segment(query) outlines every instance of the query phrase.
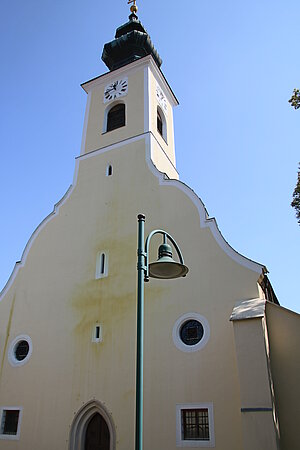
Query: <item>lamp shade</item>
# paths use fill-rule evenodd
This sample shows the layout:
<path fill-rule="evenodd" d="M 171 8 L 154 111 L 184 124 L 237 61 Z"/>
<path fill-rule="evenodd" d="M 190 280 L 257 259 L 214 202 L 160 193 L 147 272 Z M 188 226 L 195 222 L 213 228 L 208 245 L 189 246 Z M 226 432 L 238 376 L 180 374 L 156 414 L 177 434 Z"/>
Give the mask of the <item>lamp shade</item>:
<path fill-rule="evenodd" d="M 185 277 L 189 270 L 187 266 L 178 262 L 174 261 L 172 257 L 172 249 L 170 245 L 165 243 L 160 245 L 159 249 L 158 260 L 155 262 L 149 264 L 149 276 L 153 278 L 166 279 L 172 279 L 181 277 Z"/>

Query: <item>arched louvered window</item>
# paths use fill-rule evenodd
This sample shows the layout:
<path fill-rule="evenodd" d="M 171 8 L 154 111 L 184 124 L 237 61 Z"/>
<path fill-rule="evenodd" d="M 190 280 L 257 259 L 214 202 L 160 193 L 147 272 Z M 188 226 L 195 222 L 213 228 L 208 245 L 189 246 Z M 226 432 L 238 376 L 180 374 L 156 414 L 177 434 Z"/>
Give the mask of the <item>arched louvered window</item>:
<path fill-rule="evenodd" d="M 158 132 L 167 144 L 167 125 L 165 116 L 163 112 L 160 107 L 157 107 L 157 130 Z"/>
<path fill-rule="evenodd" d="M 116 106 L 112 107 L 109 111 L 107 115 L 107 124 L 106 131 L 108 132 L 119 128 L 125 126 L 125 104 L 117 104 Z"/>
<path fill-rule="evenodd" d="M 161 136 L 163 137 L 163 122 L 161 114 L 159 110 L 157 110 L 157 129 Z"/>

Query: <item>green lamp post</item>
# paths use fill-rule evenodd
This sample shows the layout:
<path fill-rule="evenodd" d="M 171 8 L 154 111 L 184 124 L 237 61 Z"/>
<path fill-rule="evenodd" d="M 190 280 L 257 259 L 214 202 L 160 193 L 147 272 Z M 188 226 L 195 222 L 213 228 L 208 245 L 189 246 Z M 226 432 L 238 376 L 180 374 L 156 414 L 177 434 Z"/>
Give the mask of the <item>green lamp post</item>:
<path fill-rule="evenodd" d="M 144 233 L 145 215 L 139 213 L 138 218 L 138 248 L 137 252 L 138 260 L 137 267 L 138 273 L 137 296 L 137 340 L 136 363 L 136 417 L 135 440 L 135 450 L 143 450 L 143 359 L 144 337 L 144 281 L 148 282 L 150 278 L 169 279 L 185 277 L 189 269 L 185 266 L 181 251 L 173 237 L 163 230 L 158 229 L 151 232 L 148 236 L 145 243 L 144 238 Z M 159 246 L 158 260 L 150 264 L 148 259 L 150 243 L 152 237 L 157 234 L 163 235 L 163 243 Z M 167 239 L 171 242 L 176 250 L 179 262 L 174 261 L 172 257 L 172 247 L 167 243 Z"/>

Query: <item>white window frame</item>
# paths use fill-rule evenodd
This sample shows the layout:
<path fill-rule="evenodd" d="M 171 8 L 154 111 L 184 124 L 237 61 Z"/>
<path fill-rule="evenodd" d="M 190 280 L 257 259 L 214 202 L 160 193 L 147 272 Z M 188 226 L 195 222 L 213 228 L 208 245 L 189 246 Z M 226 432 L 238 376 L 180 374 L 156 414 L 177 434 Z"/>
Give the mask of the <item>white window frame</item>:
<path fill-rule="evenodd" d="M 176 404 L 176 447 L 195 447 L 210 448 L 215 447 L 214 420 L 213 409 L 213 403 L 190 403 L 186 404 Z M 209 430 L 210 440 L 184 440 L 183 437 L 182 432 L 181 411 L 185 409 L 207 409 L 208 411 Z"/>
<path fill-rule="evenodd" d="M 27 363 L 29 359 L 31 356 L 33 349 L 32 342 L 31 338 L 27 335 L 18 335 L 11 343 L 8 352 L 8 358 L 9 362 L 13 367 L 17 367 L 22 366 Z M 15 348 L 18 343 L 18 342 L 23 341 L 23 340 L 28 342 L 29 346 L 29 351 L 27 355 L 24 359 L 20 361 L 16 359 L 15 352 Z"/>
<path fill-rule="evenodd" d="M 199 350 L 203 348 L 207 343 L 209 339 L 210 335 L 210 329 L 208 321 L 205 317 L 195 312 L 190 312 L 185 314 L 178 318 L 173 327 L 172 335 L 175 346 L 180 350 L 186 352 L 194 352 Z M 181 340 L 180 333 L 181 328 L 183 324 L 190 320 L 197 320 L 202 324 L 204 332 L 202 339 L 198 343 L 194 345 L 187 345 Z"/>
<path fill-rule="evenodd" d="M 17 406 L 3 406 L 1 407 L 0 408 L 0 439 L 3 440 L 18 440 L 20 439 L 20 435 L 21 423 L 23 411 L 23 407 Z M 6 410 L 18 410 L 19 412 L 19 417 L 18 422 L 17 433 L 14 435 L 3 434 L 4 423 L 3 422 L 4 420 L 3 415 L 4 411 L 8 411 Z"/>
<path fill-rule="evenodd" d="M 102 325 L 99 323 L 97 323 L 94 327 L 93 329 L 92 340 L 93 343 L 97 343 L 102 342 L 103 338 L 102 337 Z M 99 328 L 99 336 L 97 339 L 96 332 L 98 326 Z"/>
<path fill-rule="evenodd" d="M 95 279 L 100 279 L 104 278 L 108 276 L 108 251 L 99 251 L 97 254 L 96 260 L 96 264 Z M 102 255 L 104 255 L 104 270 L 102 273 L 101 269 L 102 259 Z"/>

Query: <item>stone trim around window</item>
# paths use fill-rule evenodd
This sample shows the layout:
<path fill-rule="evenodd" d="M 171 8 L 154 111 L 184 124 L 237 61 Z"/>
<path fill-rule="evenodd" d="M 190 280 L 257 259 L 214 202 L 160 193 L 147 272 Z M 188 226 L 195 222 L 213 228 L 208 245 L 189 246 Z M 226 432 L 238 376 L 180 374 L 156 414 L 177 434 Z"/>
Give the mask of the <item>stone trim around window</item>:
<path fill-rule="evenodd" d="M 13 367 L 17 367 L 22 366 L 27 363 L 31 356 L 33 349 L 32 342 L 31 338 L 27 335 L 18 335 L 11 343 L 9 347 L 8 354 L 8 358 L 9 362 Z M 21 360 L 17 359 L 16 353 L 17 345 L 23 341 L 26 341 L 29 347 L 27 355 Z"/>
<path fill-rule="evenodd" d="M 176 404 L 176 447 L 186 447 L 195 448 L 193 447 L 211 448 L 215 447 L 214 421 L 213 412 L 213 403 L 192 403 L 188 404 Z M 182 423 L 183 417 L 182 411 L 187 410 L 197 410 L 197 409 L 201 410 L 206 409 L 208 413 L 209 438 L 204 440 L 198 439 L 194 440 L 190 439 L 185 440 L 184 438 L 183 425 L 185 424 Z"/>
<path fill-rule="evenodd" d="M 23 409 L 23 408 L 18 406 L 14 407 L 10 406 L 2 406 L 4 407 L 0 407 L 0 439 L 3 440 L 19 440 L 20 436 L 20 431 Z M 19 412 L 17 420 L 17 425 L 15 429 L 11 430 L 10 434 L 7 428 L 8 425 L 6 421 L 8 420 L 7 418 L 7 414 L 14 412 L 12 411 Z"/>
<path fill-rule="evenodd" d="M 199 314 L 194 312 L 190 312 L 185 314 L 178 318 L 173 327 L 172 335 L 173 337 L 173 341 L 176 347 L 180 350 L 186 352 L 194 352 L 199 350 L 203 348 L 207 343 L 209 339 L 210 335 L 210 329 L 208 321 L 205 317 Z M 184 343 L 181 337 L 181 329 L 184 324 L 191 320 L 199 321 L 203 328 L 203 335 L 199 342 L 193 345 L 188 345 Z"/>

